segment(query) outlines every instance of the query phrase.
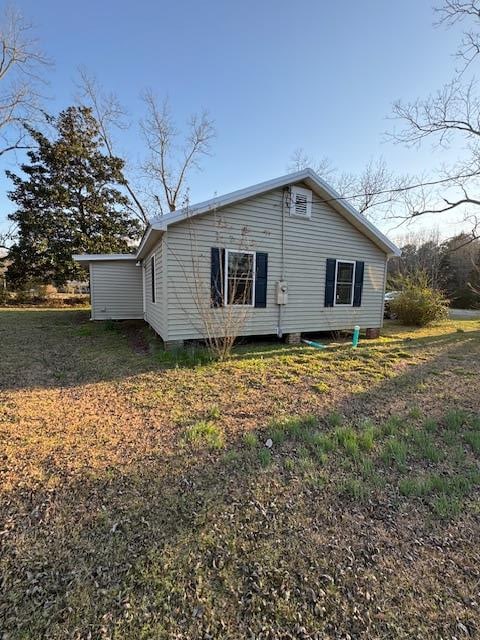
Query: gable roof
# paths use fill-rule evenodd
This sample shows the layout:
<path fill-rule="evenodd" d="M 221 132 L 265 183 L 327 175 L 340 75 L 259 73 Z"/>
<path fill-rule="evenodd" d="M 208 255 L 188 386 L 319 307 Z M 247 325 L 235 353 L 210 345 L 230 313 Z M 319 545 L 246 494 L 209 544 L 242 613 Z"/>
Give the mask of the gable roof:
<path fill-rule="evenodd" d="M 157 237 L 172 225 L 187 219 L 214 211 L 225 206 L 240 202 L 264 193 L 300 182 L 304 183 L 318 196 L 329 203 L 331 207 L 341 215 L 389 256 L 402 254 L 400 249 L 392 242 L 374 225 L 362 214 L 355 209 L 352 205 L 310 168 L 306 168 L 298 172 L 289 174 L 222 195 L 156 218 L 150 223 L 143 236 L 137 252 L 137 258 L 142 258 L 152 243 L 152 239 Z"/>

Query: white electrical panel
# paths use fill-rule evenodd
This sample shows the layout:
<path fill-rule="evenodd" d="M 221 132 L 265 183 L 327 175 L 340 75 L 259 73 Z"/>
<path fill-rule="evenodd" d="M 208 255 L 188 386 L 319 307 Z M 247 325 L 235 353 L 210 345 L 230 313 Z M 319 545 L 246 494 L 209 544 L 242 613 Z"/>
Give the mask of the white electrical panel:
<path fill-rule="evenodd" d="M 277 304 L 279 305 L 283 305 L 287 304 L 288 300 L 288 290 L 287 283 L 284 281 L 278 281 L 276 290 L 277 294 Z"/>

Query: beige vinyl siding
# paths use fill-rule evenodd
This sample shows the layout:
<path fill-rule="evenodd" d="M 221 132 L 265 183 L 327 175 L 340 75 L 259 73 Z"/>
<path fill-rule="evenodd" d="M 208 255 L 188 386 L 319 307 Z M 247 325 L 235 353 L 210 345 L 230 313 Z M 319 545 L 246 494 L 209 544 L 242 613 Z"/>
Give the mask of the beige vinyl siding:
<path fill-rule="evenodd" d="M 382 318 L 386 256 L 380 249 L 327 204 L 313 194 L 311 219 L 291 216 L 285 206 L 285 277 L 288 287 L 288 304 L 282 308 L 282 333 L 351 329 L 356 323 L 364 328 L 381 326 Z M 188 275 L 192 268 L 192 258 L 206 290 L 210 287 L 210 247 L 241 248 L 268 253 L 267 308 L 252 308 L 239 335 L 277 334 L 279 308 L 276 302 L 276 283 L 281 277 L 282 188 L 243 202 L 170 226 L 168 230 L 168 302 L 167 315 L 169 340 L 201 337 L 201 323 L 194 300 L 196 286 L 193 277 Z M 324 308 L 326 258 L 365 261 L 365 274 L 361 307 L 340 306 Z M 220 313 L 215 308 L 210 313 Z"/>
<path fill-rule="evenodd" d="M 92 310 L 92 319 L 96 320 L 115 319 L 134 319 L 143 318 L 142 276 L 141 268 L 136 266 L 135 261 L 130 261 L 110 260 L 112 261 L 91 262 L 90 267 L 90 279 Z"/>
<path fill-rule="evenodd" d="M 166 267 L 165 236 L 163 236 L 153 250 L 143 262 L 142 268 L 144 269 L 145 283 L 145 319 L 160 336 L 165 340 L 167 339 L 166 306 Z M 155 303 L 152 302 L 151 257 L 155 255 Z"/>

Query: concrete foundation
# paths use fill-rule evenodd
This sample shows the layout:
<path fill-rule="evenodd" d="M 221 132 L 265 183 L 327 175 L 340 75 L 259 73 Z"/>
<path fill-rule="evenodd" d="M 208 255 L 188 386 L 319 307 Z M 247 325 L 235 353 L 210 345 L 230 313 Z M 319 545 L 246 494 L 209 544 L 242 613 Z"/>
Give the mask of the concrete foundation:
<path fill-rule="evenodd" d="M 284 335 L 286 344 L 292 345 L 296 344 L 300 344 L 301 340 L 301 334 L 300 332 L 298 333 L 292 333 Z"/>

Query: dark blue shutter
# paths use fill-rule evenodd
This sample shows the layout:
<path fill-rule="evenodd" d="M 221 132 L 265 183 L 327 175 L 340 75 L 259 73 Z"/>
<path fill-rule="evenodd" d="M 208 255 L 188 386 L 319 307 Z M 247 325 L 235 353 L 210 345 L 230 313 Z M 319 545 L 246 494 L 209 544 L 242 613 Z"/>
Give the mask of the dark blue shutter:
<path fill-rule="evenodd" d="M 353 301 L 353 306 L 357 307 L 361 306 L 362 295 L 364 275 L 364 261 L 356 261 L 355 274 L 354 290 Z"/>
<path fill-rule="evenodd" d="M 255 308 L 266 308 L 267 304 L 267 282 L 268 260 L 268 253 L 256 252 L 256 267 L 255 290 Z"/>
<path fill-rule="evenodd" d="M 334 307 L 335 283 L 336 259 L 326 259 L 326 269 L 325 292 L 325 298 L 324 307 Z"/>
<path fill-rule="evenodd" d="M 223 293 L 224 285 L 223 287 L 224 267 L 225 269 L 224 260 L 225 250 L 220 248 L 212 247 L 211 250 L 211 307 L 219 307 L 223 306 Z"/>

